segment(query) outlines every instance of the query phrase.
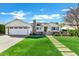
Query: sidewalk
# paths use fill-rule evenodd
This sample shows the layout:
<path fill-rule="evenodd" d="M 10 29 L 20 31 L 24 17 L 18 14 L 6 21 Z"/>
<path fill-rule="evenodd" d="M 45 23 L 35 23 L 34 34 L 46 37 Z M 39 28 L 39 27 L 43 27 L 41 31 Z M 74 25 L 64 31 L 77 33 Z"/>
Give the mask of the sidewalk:
<path fill-rule="evenodd" d="M 76 56 L 78 55 L 73 52 L 67 47 L 60 42 L 54 38 L 53 37 L 52 35 L 46 35 L 49 39 L 57 48 L 59 50 L 63 56 Z"/>

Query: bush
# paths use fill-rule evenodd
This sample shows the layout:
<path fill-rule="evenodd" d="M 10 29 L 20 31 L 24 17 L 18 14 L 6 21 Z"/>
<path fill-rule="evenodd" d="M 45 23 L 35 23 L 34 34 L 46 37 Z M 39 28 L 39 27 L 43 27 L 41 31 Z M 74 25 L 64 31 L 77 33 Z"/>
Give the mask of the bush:
<path fill-rule="evenodd" d="M 77 36 L 77 30 L 67 30 L 67 32 L 68 32 L 70 36 Z"/>
<path fill-rule="evenodd" d="M 68 35 L 67 30 L 62 30 L 61 33 L 63 36 L 67 36 Z"/>
<path fill-rule="evenodd" d="M 53 32 L 53 35 L 58 36 L 60 36 L 60 32 Z"/>
<path fill-rule="evenodd" d="M 28 38 L 40 38 L 45 37 L 45 35 L 35 34 L 36 35 L 30 34 L 32 35 L 25 37 Z"/>
<path fill-rule="evenodd" d="M 0 34 L 4 34 L 5 32 L 5 25 L 1 24 L 0 25 Z"/>

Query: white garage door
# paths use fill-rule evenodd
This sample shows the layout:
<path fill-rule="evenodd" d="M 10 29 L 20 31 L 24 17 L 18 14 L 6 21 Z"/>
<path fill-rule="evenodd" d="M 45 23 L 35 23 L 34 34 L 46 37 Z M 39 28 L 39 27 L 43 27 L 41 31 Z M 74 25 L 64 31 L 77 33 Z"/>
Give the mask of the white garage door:
<path fill-rule="evenodd" d="M 29 28 L 24 27 L 26 28 L 22 27 L 10 27 L 9 31 L 9 35 L 29 35 L 30 33 L 30 32 Z"/>

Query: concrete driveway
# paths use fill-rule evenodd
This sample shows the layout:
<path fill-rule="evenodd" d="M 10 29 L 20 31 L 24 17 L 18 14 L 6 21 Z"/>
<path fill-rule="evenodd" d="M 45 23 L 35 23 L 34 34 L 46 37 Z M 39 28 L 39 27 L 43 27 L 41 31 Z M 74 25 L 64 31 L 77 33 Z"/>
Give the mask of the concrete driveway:
<path fill-rule="evenodd" d="M 13 37 L 5 35 L 1 35 L 3 36 L 0 36 L 0 53 L 4 51 L 17 43 L 23 40 L 23 38 L 21 37 Z"/>

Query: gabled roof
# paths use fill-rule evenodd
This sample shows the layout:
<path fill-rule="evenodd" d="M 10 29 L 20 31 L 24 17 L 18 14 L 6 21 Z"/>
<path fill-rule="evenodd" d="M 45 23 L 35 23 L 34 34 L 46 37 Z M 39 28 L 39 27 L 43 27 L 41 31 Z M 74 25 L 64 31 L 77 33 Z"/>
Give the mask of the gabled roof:
<path fill-rule="evenodd" d="M 18 26 L 31 26 L 29 23 L 25 22 L 24 21 L 19 19 L 14 19 L 16 20 L 11 21 L 4 25 L 7 27 L 8 27 L 15 26 L 13 27 Z"/>

